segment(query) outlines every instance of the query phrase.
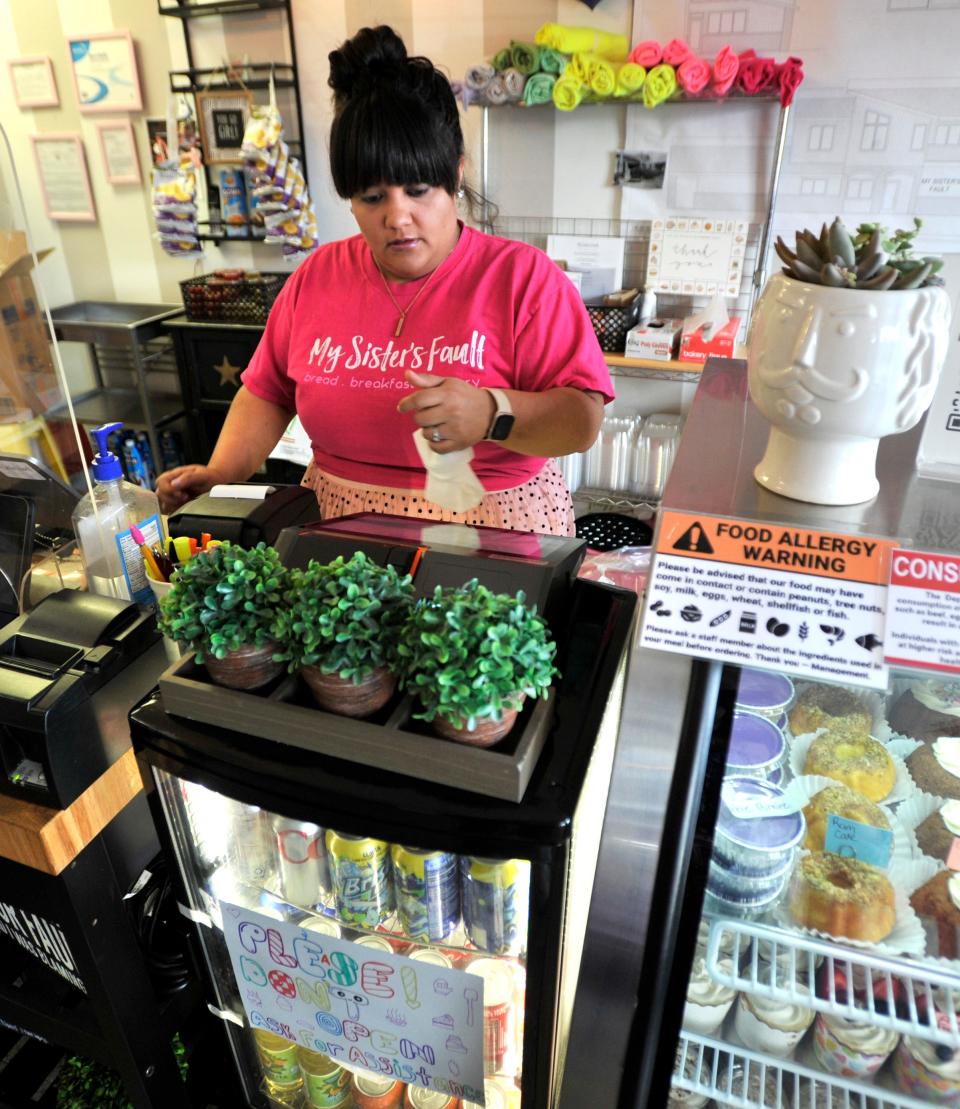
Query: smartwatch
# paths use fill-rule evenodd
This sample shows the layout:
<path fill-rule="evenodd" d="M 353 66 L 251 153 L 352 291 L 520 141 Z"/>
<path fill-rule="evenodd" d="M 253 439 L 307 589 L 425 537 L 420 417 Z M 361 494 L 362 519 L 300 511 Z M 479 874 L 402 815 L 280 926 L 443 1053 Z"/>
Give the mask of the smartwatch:
<path fill-rule="evenodd" d="M 505 440 L 512 431 L 515 419 L 508 397 L 503 390 L 496 388 L 487 388 L 486 390 L 494 400 L 495 410 L 493 418 L 485 437 L 486 440 L 499 441 Z"/>

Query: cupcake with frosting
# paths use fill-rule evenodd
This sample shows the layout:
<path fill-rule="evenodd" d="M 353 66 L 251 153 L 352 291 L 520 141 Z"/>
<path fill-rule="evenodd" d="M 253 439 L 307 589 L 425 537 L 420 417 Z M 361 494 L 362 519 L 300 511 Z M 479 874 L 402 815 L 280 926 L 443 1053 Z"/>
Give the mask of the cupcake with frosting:
<path fill-rule="evenodd" d="M 853 1021 L 821 1013 L 817 1017 L 814 1030 L 813 1048 L 817 1059 L 824 1070 L 833 1074 L 849 1077 L 867 1077 L 876 1073 L 896 1047 L 900 1037 L 898 1033 L 868 1023 Z"/>
<path fill-rule="evenodd" d="M 813 965 L 813 974 L 823 961 L 823 955 L 809 953 L 805 950 L 789 947 L 782 942 L 776 943 L 758 937 L 752 942 L 756 947 L 758 966 L 758 975 L 761 981 L 782 987 L 791 978 L 806 985 L 811 979 L 811 958 Z M 753 946 L 748 949 L 742 972 L 749 973 L 753 955 Z M 773 980 L 773 970 L 771 965 L 776 960 L 776 981 Z"/>
<path fill-rule="evenodd" d="M 952 1107 L 960 1107 L 960 1051 L 948 1045 L 939 1044 L 906 1035 L 900 1044 L 893 1061 L 893 1074 L 900 1089 L 913 1097 L 935 1104 Z M 941 1027 L 949 1027 L 946 1018 L 941 1015 Z"/>
<path fill-rule="evenodd" d="M 941 958 L 956 959 L 960 953 L 960 873 L 942 869 L 910 895 L 910 903 L 923 924 L 928 940 L 928 953 Z"/>
<path fill-rule="evenodd" d="M 942 736 L 937 738 L 931 743 L 924 743 L 911 754 L 906 761 L 910 774 L 918 788 L 925 792 L 950 799 L 960 800 L 960 737 Z"/>
<path fill-rule="evenodd" d="M 716 981 L 707 970 L 706 961 L 703 957 L 695 959 L 688 985 L 682 1024 L 683 1029 L 697 1034 L 710 1035 L 720 1026 L 733 1004 L 737 991 Z M 727 973 L 733 974 L 733 965 L 730 959 L 721 959 L 718 965 Z"/>
<path fill-rule="evenodd" d="M 920 850 L 927 856 L 944 861 L 948 858 L 954 838 L 960 837 L 960 800 L 948 800 L 937 810 L 932 813 L 915 828 L 915 836 Z"/>
<path fill-rule="evenodd" d="M 888 719 L 891 728 L 902 735 L 926 741 L 942 736 L 960 736 L 960 682 L 940 679 L 926 679 L 915 683 L 896 700 L 889 712 Z"/>
<path fill-rule="evenodd" d="M 772 999 L 756 994 L 741 993 L 737 1003 L 735 1026 L 737 1034 L 747 1048 L 779 1057 L 787 1057 L 792 1053 L 814 1020 L 814 1011 L 799 1002 Z M 802 996 L 810 996 L 809 988 L 794 983 L 794 990 Z"/>
<path fill-rule="evenodd" d="M 708 1096 L 672 1085 L 668 1099 L 668 1109 L 702 1109 L 709 1100 Z M 679 1077 L 682 1068 L 683 1077 L 689 1080 L 694 1080 L 698 1072 L 698 1060 L 699 1052 L 695 1050 L 685 1051 L 681 1045 L 677 1050 L 674 1072 L 674 1078 Z M 709 1069 L 712 1059 L 712 1052 L 708 1049 L 704 1051 L 703 1067 Z"/>

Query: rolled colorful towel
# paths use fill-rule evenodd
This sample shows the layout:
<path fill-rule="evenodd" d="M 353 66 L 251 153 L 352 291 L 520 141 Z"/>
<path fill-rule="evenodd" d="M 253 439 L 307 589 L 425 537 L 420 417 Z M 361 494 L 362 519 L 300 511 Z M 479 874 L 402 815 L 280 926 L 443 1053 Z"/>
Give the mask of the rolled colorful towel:
<path fill-rule="evenodd" d="M 526 78 L 520 71 L 510 66 L 499 75 L 502 80 L 510 102 L 519 102 L 522 97 Z"/>
<path fill-rule="evenodd" d="M 792 104 L 795 92 L 804 77 L 802 60 L 792 56 L 787 58 L 785 62 L 777 66 L 775 80 L 779 93 L 781 106 L 787 107 Z"/>
<path fill-rule="evenodd" d="M 672 39 L 663 47 L 663 63 L 672 65 L 676 68 L 685 61 L 694 56 L 694 53 L 684 39 Z"/>
<path fill-rule="evenodd" d="M 589 72 L 592 55 L 585 52 L 581 52 L 573 55 L 570 59 L 569 63 L 563 72 L 563 76 L 572 78 L 585 87 L 589 87 Z"/>
<path fill-rule="evenodd" d="M 538 45 L 545 45 L 564 53 L 574 54 L 580 52 L 594 53 L 613 61 L 625 61 L 629 52 L 629 43 L 626 36 L 602 31 L 593 28 L 575 27 L 554 23 L 546 23 L 536 32 L 535 41 Z"/>
<path fill-rule="evenodd" d="M 586 89 L 577 79 L 563 75 L 556 80 L 552 93 L 553 103 L 560 111 L 572 111 L 583 99 Z"/>
<path fill-rule="evenodd" d="M 557 79 L 554 75 L 546 73 L 536 73 L 527 78 L 523 94 L 523 103 L 527 106 L 535 106 L 551 102 L 554 88 Z"/>
<path fill-rule="evenodd" d="M 497 73 L 501 72 L 512 64 L 512 52 L 511 48 L 507 47 L 498 51 L 494 56 L 492 60 L 493 67 Z"/>
<path fill-rule="evenodd" d="M 616 65 L 596 55 L 591 55 L 588 70 L 588 84 L 590 89 L 598 98 L 605 99 L 613 96 L 616 88 Z"/>
<path fill-rule="evenodd" d="M 569 59 L 567 55 L 560 52 L 549 47 L 540 47 L 540 67 L 543 72 L 557 76 L 561 74 L 568 63 Z"/>
<path fill-rule="evenodd" d="M 653 108 L 673 96 L 677 92 L 676 73 L 672 65 L 662 64 L 648 72 L 643 87 L 643 101 L 646 108 Z"/>
<path fill-rule="evenodd" d="M 776 68 L 776 64 L 773 58 L 763 58 L 755 56 L 744 59 L 741 55 L 737 82 L 740 88 L 748 95 L 756 95 L 766 89 L 774 83 Z"/>
<path fill-rule="evenodd" d="M 542 48 L 535 44 L 513 41 L 510 48 L 512 67 L 527 77 L 541 69 L 541 58 Z"/>
<path fill-rule="evenodd" d="M 738 56 L 731 46 L 727 45 L 719 50 L 714 61 L 711 88 L 711 94 L 722 97 L 728 93 L 736 79 L 740 64 Z"/>
<path fill-rule="evenodd" d="M 507 90 L 503 75 L 498 73 L 482 91 L 482 95 L 487 104 L 491 106 L 502 106 L 510 101 L 510 96 Z"/>
<path fill-rule="evenodd" d="M 646 69 L 641 65 L 628 61 L 617 68 L 615 97 L 628 97 L 639 91 L 643 84 L 646 77 Z"/>
<path fill-rule="evenodd" d="M 710 80 L 711 74 L 711 66 L 705 61 L 696 56 L 692 56 L 682 63 L 677 70 L 677 80 L 684 92 L 692 96 L 696 96 L 703 92 Z"/>
<path fill-rule="evenodd" d="M 631 51 L 627 61 L 641 66 L 648 70 L 659 64 L 663 58 L 663 48 L 660 43 L 654 40 L 648 40 L 638 43 Z"/>
<path fill-rule="evenodd" d="M 480 63 L 468 68 L 465 74 L 464 82 L 467 87 L 478 92 L 482 91 L 488 86 L 495 76 L 495 71 L 493 66 L 485 63 Z"/>

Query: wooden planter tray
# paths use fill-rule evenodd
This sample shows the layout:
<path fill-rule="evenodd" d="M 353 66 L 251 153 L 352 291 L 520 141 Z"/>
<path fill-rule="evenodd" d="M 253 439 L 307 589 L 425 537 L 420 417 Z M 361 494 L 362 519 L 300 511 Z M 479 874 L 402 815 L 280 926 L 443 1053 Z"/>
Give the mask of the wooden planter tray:
<path fill-rule="evenodd" d="M 552 721 L 554 693 L 546 700 L 527 701 L 510 734 L 493 748 L 483 749 L 448 741 L 429 734 L 429 726 L 412 718 L 413 702 L 409 696 L 397 697 L 371 719 L 359 720 L 326 712 L 310 702 L 310 695 L 298 678 L 286 676 L 260 691 L 237 691 L 213 684 L 191 653 L 174 662 L 159 679 L 159 690 L 166 713 L 326 755 L 505 800 L 520 802 L 548 735 Z"/>

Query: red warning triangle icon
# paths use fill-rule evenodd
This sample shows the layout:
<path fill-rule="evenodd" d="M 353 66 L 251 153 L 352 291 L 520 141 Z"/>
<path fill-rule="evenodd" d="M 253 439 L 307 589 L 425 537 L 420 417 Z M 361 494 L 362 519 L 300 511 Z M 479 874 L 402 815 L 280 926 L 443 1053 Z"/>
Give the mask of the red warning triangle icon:
<path fill-rule="evenodd" d="M 673 544 L 672 549 L 676 550 L 710 554 L 714 553 L 714 549 L 708 538 L 702 525 L 698 522 L 694 522 Z"/>

